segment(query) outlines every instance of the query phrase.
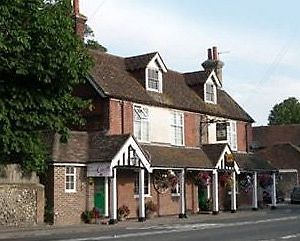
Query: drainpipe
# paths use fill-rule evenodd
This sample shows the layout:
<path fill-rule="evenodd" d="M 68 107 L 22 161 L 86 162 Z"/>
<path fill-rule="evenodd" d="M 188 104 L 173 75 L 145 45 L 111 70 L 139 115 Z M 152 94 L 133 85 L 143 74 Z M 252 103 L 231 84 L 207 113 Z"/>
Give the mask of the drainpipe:
<path fill-rule="evenodd" d="M 124 134 L 124 100 L 122 100 L 120 101 L 121 111 L 121 134 Z"/>
<path fill-rule="evenodd" d="M 248 136 L 248 125 L 246 122 L 245 129 L 246 145 L 246 151 L 248 154 L 249 149 Z"/>

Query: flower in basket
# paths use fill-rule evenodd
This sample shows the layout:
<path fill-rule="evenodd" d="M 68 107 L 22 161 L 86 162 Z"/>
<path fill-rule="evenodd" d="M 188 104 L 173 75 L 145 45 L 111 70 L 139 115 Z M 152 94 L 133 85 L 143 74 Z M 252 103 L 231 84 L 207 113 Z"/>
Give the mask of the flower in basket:
<path fill-rule="evenodd" d="M 176 187 L 176 186 L 178 182 L 178 178 L 176 174 L 172 171 L 168 171 L 168 176 L 167 176 L 169 184 L 170 187 L 172 188 Z"/>
<path fill-rule="evenodd" d="M 209 173 L 207 172 L 198 172 L 198 173 L 195 177 L 195 182 L 198 186 L 199 185 L 203 187 L 207 187 L 206 186 L 210 185 L 211 181 L 211 177 Z"/>
<path fill-rule="evenodd" d="M 165 193 L 171 188 L 175 187 L 178 182 L 178 178 L 176 174 L 171 170 L 165 171 L 167 170 L 158 170 L 154 172 L 154 177 L 153 179 L 154 187 L 158 193 Z"/>
<path fill-rule="evenodd" d="M 240 175 L 239 181 L 239 185 L 240 189 L 246 193 L 252 188 L 253 182 L 253 181 L 250 175 L 246 174 L 247 175 Z"/>
<path fill-rule="evenodd" d="M 99 219 L 101 217 L 100 212 L 98 208 L 94 207 L 91 212 L 91 214 L 92 218 L 97 219 Z"/>
<path fill-rule="evenodd" d="M 219 178 L 221 186 L 226 187 L 230 187 L 232 184 L 232 175 L 231 177 L 230 173 L 225 173 L 227 172 L 223 173 L 224 174 L 220 175 L 220 178 Z"/>
<path fill-rule="evenodd" d="M 258 178 L 259 185 L 263 188 L 267 188 L 268 186 L 272 185 L 273 181 L 271 176 L 267 174 L 262 174 L 264 175 L 259 175 Z"/>
<path fill-rule="evenodd" d="M 120 220 L 125 219 L 130 213 L 130 211 L 128 207 L 129 206 L 123 205 L 122 206 L 118 208 L 118 219 Z"/>

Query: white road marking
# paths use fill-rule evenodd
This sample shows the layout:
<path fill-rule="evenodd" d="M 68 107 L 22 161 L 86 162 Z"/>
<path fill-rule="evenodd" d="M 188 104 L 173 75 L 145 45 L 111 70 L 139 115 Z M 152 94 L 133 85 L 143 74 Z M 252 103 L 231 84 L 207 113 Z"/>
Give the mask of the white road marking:
<path fill-rule="evenodd" d="M 104 240 L 117 239 L 133 237 L 147 236 L 152 235 L 184 232 L 196 230 L 200 230 L 218 228 L 235 226 L 243 226 L 247 225 L 264 223 L 284 221 L 291 220 L 299 219 L 300 216 L 292 216 L 290 217 L 286 217 L 271 219 L 260 220 L 254 221 L 250 221 L 230 223 L 215 223 L 185 224 L 165 225 L 155 226 L 151 226 L 152 231 L 147 231 L 135 233 L 119 234 L 103 236 L 92 237 L 80 238 L 72 238 L 60 240 L 57 241 L 93 241 Z M 294 234 L 292 235 L 284 236 L 279 239 L 284 240 L 294 238 L 294 235 L 299 235 L 295 237 L 300 236 L 300 234 Z M 267 240 L 259 240 L 262 241 L 277 241 L 274 239 L 269 239 Z M 147 229 L 142 227 L 140 228 L 135 228 L 135 230 Z M 134 228 L 126 228 L 132 230 Z"/>
<path fill-rule="evenodd" d="M 272 238 L 274 239 L 270 239 L 258 240 L 261 241 L 272 241 L 287 240 L 292 239 L 300 237 L 300 233 L 295 233 L 297 234 L 292 234 L 284 236 L 279 237 L 276 239 Z"/>
<path fill-rule="evenodd" d="M 300 237 L 300 233 L 296 233 L 298 234 L 293 234 L 281 237 L 281 239 L 285 240 L 290 239 L 291 239 L 295 238 Z"/>

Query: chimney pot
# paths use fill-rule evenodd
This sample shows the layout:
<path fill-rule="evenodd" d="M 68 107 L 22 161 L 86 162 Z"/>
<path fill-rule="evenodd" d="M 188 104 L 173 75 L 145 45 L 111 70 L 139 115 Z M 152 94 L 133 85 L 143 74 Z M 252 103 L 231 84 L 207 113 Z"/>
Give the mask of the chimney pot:
<path fill-rule="evenodd" d="M 218 60 L 218 53 L 217 48 L 215 45 L 212 49 L 213 51 L 213 60 Z"/>
<path fill-rule="evenodd" d="M 208 50 L 208 60 L 212 60 L 212 49 L 210 47 Z"/>
<path fill-rule="evenodd" d="M 77 16 L 79 15 L 79 0 L 73 0 L 73 5 L 74 15 Z"/>

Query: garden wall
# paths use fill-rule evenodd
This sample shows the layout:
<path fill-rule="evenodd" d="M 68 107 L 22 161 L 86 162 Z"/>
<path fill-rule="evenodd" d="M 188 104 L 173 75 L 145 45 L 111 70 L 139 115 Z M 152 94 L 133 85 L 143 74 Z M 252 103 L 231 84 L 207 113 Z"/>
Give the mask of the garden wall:
<path fill-rule="evenodd" d="M 24 174 L 18 165 L 1 165 L 0 168 L 0 224 L 2 226 L 28 226 L 38 224 L 44 223 L 44 186 L 40 184 L 37 177 L 34 173 L 30 173 Z"/>

